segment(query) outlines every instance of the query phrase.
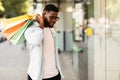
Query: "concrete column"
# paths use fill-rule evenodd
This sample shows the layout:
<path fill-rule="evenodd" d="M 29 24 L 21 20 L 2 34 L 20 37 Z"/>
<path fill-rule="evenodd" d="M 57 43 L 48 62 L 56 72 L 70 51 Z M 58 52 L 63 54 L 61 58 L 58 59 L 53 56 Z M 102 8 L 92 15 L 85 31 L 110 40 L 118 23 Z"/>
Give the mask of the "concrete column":
<path fill-rule="evenodd" d="M 105 0 L 94 0 L 94 17 L 96 21 L 97 19 L 97 21 L 101 18 L 105 18 Z"/>
<path fill-rule="evenodd" d="M 98 25 L 100 18 L 105 18 L 105 0 L 94 0 L 94 18 L 97 23 L 90 27 L 94 27 L 94 36 L 89 38 L 88 43 L 88 80 L 106 80 L 106 69 L 105 64 L 106 66 L 105 61 L 105 53 L 106 55 L 105 50 L 105 34 L 103 34 L 105 30 L 105 25 L 101 25 L 101 24 Z"/>
<path fill-rule="evenodd" d="M 72 42 L 73 44 L 72 35 L 72 12 L 65 12 L 64 15 L 64 23 L 65 37 L 65 50 L 68 51 L 72 51 Z"/>
<path fill-rule="evenodd" d="M 59 31 L 60 37 L 60 43 L 59 41 L 60 45 L 59 46 L 62 51 L 71 51 L 72 49 L 72 42 L 73 44 L 72 39 L 72 13 L 73 3 L 61 3 L 60 7 L 60 11 L 59 15 L 60 19 L 55 26 L 56 26 L 56 30 Z M 71 2 L 73 0 L 67 0 Z"/>
<path fill-rule="evenodd" d="M 100 18 L 104 17 L 105 19 L 105 0 L 94 0 L 94 18 L 97 23 L 97 24 L 94 25 L 95 29 L 94 27 L 94 35 L 93 40 L 94 40 L 93 44 L 94 44 L 92 48 L 91 47 L 87 47 L 89 48 L 88 51 L 89 49 L 88 53 L 89 57 L 88 55 L 89 64 L 91 64 L 91 67 L 90 65 L 88 66 L 89 70 L 89 80 L 105 80 L 105 64 L 106 66 L 105 61 L 105 34 L 103 34 L 105 29 L 105 25 L 101 25 L 99 22 Z M 91 50 L 95 51 L 90 55 Z M 93 73 L 93 75 L 90 74 L 90 71 L 94 72 Z M 88 41 L 88 43 L 93 43 L 91 41 Z M 93 56 L 92 58 L 89 56 Z M 102 31 L 101 29 L 102 27 Z"/>
<path fill-rule="evenodd" d="M 101 5 L 100 3 L 101 9 L 100 7 L 101 12 L 100 16 L 101 14 L 101 17 L 105 18 L 106 16 L 105 17 L 106 13 L 105 9 L 106 11 L 106 5 L 105 7 L 106 1 L 107 0 L 100 0 Z"/>
<path fill-rule="evenodd" d="M 57 34 L 57 48 L 61 51 L 63 52 L 64 50 L 64 25 L 63 12 L 61 10 L 58 15 L 60 18 L 61 19 L 57 22 L 55 26 Z"/>
<path fill-rule="evenodd" d="M 61 10 L 63 14 L 63 19 L 64 33 L 64 47 L 65 51 L 72 51 L 72 42 L 73 44 L 72 37 L 72 13 L 73 3 L 63 3 L 61 9 Z"/>
<path fill-rule="evenodd" d="M 101 1 L 99 0 L 94 0 L 94 17 L 96 21 L 97 19 L 97 22 L 100 17 L 101 9 L 101 5 L 100 7 Z"/>

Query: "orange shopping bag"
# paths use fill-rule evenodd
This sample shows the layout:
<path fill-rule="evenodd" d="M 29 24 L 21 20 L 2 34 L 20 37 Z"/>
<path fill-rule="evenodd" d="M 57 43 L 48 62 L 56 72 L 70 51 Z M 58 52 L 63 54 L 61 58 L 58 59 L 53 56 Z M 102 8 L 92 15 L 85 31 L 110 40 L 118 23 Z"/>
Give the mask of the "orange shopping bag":
<path fill-rule="evenodd" d="M 26 15 L 19 16 L 7 19 L 3 19 L 1 22 L 1 26 L 3 27 L 3 31 L 4 30 L 8 29 L 20 23 L 29 19 L 31 19 L 36 15 L 30 15 L 26 14 Z"/>
<path fill-rule="evenodd" d="M 2 31 L 2 33 L 7 39 L 8 41 L 20 28 L 21 27 L 27 22 L 25 21 L 22 22 L 12 27 Z"/>
<path fill-rule="evenodd" d="M 27 21 L 15 34 L 11 37 L 9 41 L 13 44 L 16 45 L 18 45 L 24 43 L 25 40 L 24 33 L 29 26 L 33 21 L 34 20 L 27 20 Z"/>
<path fill-rule="evenodd" d="M 8 41 L 22 26 L 27 22 L 27 20 L 31 19 L 32 20 L 35 15 L 30 15 L 26 14 L 26 15 L 19 16 L 7 19 L 5 19 L 1 21 L 3 29 L 2 31 L 3 35 L 7 38 Z"/>

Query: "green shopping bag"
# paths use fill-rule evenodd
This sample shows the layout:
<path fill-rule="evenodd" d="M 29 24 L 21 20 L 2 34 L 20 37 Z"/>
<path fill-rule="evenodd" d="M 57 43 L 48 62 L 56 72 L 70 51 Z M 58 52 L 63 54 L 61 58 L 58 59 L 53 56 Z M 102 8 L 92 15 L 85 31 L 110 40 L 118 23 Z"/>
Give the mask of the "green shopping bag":
<path fill-rule="evenodd" d="M 29 20 L 16 32 L 10 40 L 11 43 L 15 45 L 18 45 L 23 43 L 25 39 L 24 34 L 25 30 L 27 29 L 30 24 L 30 22 L 31 24 L 33 20 Z"/>

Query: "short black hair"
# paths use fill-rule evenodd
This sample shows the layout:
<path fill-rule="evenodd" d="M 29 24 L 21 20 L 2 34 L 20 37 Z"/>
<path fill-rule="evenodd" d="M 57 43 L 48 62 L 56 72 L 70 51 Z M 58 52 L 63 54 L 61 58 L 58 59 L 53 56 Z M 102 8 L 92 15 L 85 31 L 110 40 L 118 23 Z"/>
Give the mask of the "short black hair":
<path fill-rule="evenodd" d="M 55 5 L 51 4 L 47 4 L 43 10 L 44 11 L 46 11 L 51 12 L 49 11 L 59 12 L 58 6 L 57 8 Z"/>

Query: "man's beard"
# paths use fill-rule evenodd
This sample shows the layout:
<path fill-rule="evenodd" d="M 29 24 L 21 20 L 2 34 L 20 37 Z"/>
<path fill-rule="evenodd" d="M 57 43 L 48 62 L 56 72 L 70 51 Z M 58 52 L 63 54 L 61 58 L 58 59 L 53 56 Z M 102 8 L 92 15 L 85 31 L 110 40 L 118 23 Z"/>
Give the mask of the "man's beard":
<path fill-rule="evenodd" d="M 52 27 L 46 18 L 44 20 L 44 27 L 48 27 L 52 28 Z"/>

